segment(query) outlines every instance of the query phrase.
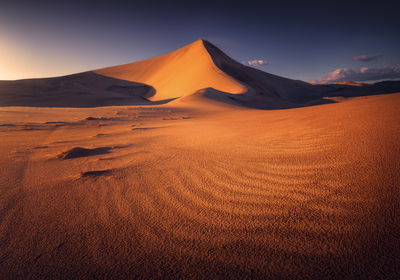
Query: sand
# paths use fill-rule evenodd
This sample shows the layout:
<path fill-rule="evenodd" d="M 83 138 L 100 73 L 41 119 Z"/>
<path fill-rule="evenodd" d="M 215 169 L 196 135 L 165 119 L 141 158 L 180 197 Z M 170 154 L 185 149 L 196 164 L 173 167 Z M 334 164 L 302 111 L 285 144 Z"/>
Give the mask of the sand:
<path fill-rule="evenodd" d="M 316 85 L 271 74 L 244 65 L 234 60 L 208 41 L 200 39 L 173 52 L 157 57 L 131 63 L 64 76 L 58 77 L 9 81 L 0 81 L 0 106 L 13 106 L 66 108 L 112 106 L 145 105 L 158 105 L 189 98 L 195 95 L 201 95 L 209 99 L 245 107 L 260 109 L 272 109 L 293 108 L 321 104 L 332 103 L 326 97 L 351 97 L 400 92 L 400 81 L 387 81 L 361 86 L 355 86 L 348 83 Z"/>
<path fill-rule="evenodd" d="M 157 57 L 138 62 L 96 70 L 94 72 L 104 76 L 151 85 L 155 90 L 154 94 L 145 96 L 154 101 L 177 98 L 191 94 L 202 88 L 212 87 L 221 91 L 237 94 L 246 92 L 247 88 L 215 66 L 210 55 L 204 46 L 203 40 L 199 40 L 173 52 Z"/>
<path fill-rule="evenodd" d="M 246 101 L 246 105 L 254 106 L 256 104 L 274 103 L 279 99 L 288 102 L 303 102 L 320 98 L 321 93 L 327 91 L 325 87 L 316 86 L 303 82 L 273 75 L 239 63 L 231 58 L 208 41 L 200 39 L 171 53 L 142 61 L 95 70 L 93 72 L 98 75 L 102 75 L 111 78 L 134 82 L 152 86 L 155 91 L 145 95 L 149 100 L 157 101 L 187 97 L 200 90 L 211 88 L 240 101 Z M 272 97 L 275 102 L 270 102 Z"/>
<path fill-rule="evenodd" d="M 282 110 L 255 110 L 215 101 L 198 94 L 160 106 L 126 106 L 80 108 L 0 107 L 0 274 L 2 279 L 151 279 L 159 278 L 181 279 L 263 279 L 267 277 L 293 279 L 392 279 L 400 277 L 399 221 L 400 143 L 400 93 L 384 95 L 342 99 L 337 103 Z"/>
<path fill-rule="evenodd" d="M 400 232 L 399 227 L 400 137 L 400 83 L 391 81 L 362 86 L 340 85 L 314 85 L 273 75 L 238 63 L 207 41 L 199 40 L 174 52 L 146 60 L 62 77 L 0 82 L 0 279 L 360 279 L 400 279 Z"/>

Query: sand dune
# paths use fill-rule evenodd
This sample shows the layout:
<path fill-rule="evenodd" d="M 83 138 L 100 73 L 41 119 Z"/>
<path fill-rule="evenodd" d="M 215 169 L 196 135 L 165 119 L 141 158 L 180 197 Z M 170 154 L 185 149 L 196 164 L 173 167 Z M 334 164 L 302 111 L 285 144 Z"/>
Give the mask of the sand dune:
<path fill-rule="evenodd" d="M 364 83 L 351 81 L 344 81 L 342 82 L 338 82 L 334 84 L 338 84 L 343 85 L 360 86 L 365 86 L 369 85 L 368 83 Z"/>
<path fill-rule="evenodd" d="M 207 41 L 199 40 L 172 53 L 143 61 L 62 77 L 15 81 L 0 81 L 0 190 L 0 279 L 400 279 L 399 219 L 400 145 L 400 93 L 382 94 L 399 91 L 400 83 L 391 81 L 362 86 L 342 85 L 314 85 L 269 74 L 236 62 Z"/>
<path fill-rule="evenodd" d="M 234 104 L 204 98 L 204 91 L 171 104 L 145 107 L 52 108 L 2 107 L 0 111 L 0 186 L 0 274 L 3 279 L 73 279 L 154 279 L 158 278 L 205 279 L 305 279 L 395 279 L 399 277 L 399 191 L 400 173 L 399 118 L 400 94 L 385 95 L 346 99 L 339 103 L 285 110 L 255 110 L 238 107 Z"/>
<path fill-rule="evenodd" d="M 155 91 L 151 86 L 138 83 L 120 80 L 96 74 L 92 72 L 86 72 L 62 77 L 39 79 L 32 79 L 13 81 L 0 81 L 0 106 L 24 106 L 47 107 L 91 107 L 113 105 L 144 105 L 150 102 L 142 96 Z"/>
<path fill-rule="evenodd" d="M 211 88 L 218 91 L 233 94 L 245 94 L 245 96 L 268 96 L 286 100 L 301 101 L 320 98 L 318 87 L 300 81 L 296 81 L 266 73 L 256 69 L 242 65 L 229 57 L 209 42 L 204 40 L 199 40 L 174 52 L 158 57 L 139 62 L 97 70 L 95 72 L 99 74 L 125 80 L 138 82 L 150 85 L 155 88 L 155 95 L 150 97 L 151 100 L 160 100 L 178 98 L 192 94 L 205 88 Z"/>
<path fill-rule="evenodd" d="M 337 84 L 333 85 L 315 85 L 270 74 L 237 62 L 206 40 L 199 40 L 175 51 L 158 57 L 137 62 L 61 77 L 12 81 L 0 81 L 0 106 L 72 107 L 122 106 L 127 105 L 154 105 L 177 101 L 188 96 L 194 95 L 198 98 L 212 99 L 219 102 L 260 109 L 273 109 L 290 108 L 329 103 L 324 97 L 348 96 L 355 96 L 399 92 L 400 84 L 395 82 L 379 83 L 361 87 Z M 200 96 L 199 92 L 207 92 Z"/>
<path fill-rule="evenodd" d="M 158 57 L 134 63 L 97 70 L 95 72 L 102 75 L 129 81 L 133 81 L 151 85 L 155 88 L 155 94 L 147 97 L 152 100 L 160 100 L 178 98 L 195 92 L 203 88 L 212 87 L 218 90 L 235 94 L 244 93 L 247 89 L 237 81 L 216 67 L 204 45 L 202 39 L 171 53 Z"/>

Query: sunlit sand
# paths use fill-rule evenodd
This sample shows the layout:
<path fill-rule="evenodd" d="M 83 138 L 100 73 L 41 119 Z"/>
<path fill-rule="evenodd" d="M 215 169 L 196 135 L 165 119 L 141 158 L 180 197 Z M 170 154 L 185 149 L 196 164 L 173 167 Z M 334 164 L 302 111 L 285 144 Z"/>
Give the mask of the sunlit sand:
<path fill-rule="evenodd" d="M 20 84 L 12 86 L 18 97 L 7 95 L 11 106 L 0 107 L 0 273 L 2 279 L 141 279 L 145 278 L 222 279 L 256 278 L 319 279 L 362 278 L 377 279 L 383 275 L 397 275 L 399 250 L 400 114 L 400 93 L 334 99 L 318 98 L 318 103 L 312 100 L 326 88 L 279 77 L 256 70 L 247 72 L 226 58 L 206 42 L 198 41 L 173 53 L 145 61 L 88 72 L 92 74 L 125 81 L 110 89 L 115 80 L 101 80 L 103 102 L 81 108 L 75 107 L 82 86 L 73 88 L 70 101 L 54 100 L 41 106 L 35 97 L 21 95 Z M 130 82 L 135 82 L 136 104 L 123 104 L 129 100 L 123 88 L 132 86 Z M 122 104 L 112 103 L 112 91 L 124 97 Z M 90 105 L 92 95 L 82 95 Z M 151 104 L 166 99 L 171 101 L 164 104 Z M 85 85 L 89 76 L 79 76 Z"/>

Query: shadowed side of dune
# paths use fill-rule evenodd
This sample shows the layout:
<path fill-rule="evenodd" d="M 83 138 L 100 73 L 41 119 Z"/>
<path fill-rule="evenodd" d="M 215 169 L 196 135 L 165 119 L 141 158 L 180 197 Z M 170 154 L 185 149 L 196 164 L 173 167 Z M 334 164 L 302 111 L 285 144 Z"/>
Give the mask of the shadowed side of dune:
<path fill-rule="evenodd" d="M 148 97 L 152 100 L 161 100 L 169 98 L 183 98 L 202 90 L 211 88 L 218 92 L 223 93 L 230 98 L 218 99 L 223 103 L 231 98 L 239 100 L 238 105 L 257 108 L 281 108 L 283 103 L 285 108 L 296 107 L 312 100 L 321 99 L 321 88 L 307 83 L 273 75 L 244 65 L 232 59 L 222 51 L 207 41 L 201 39 L 173 52 L 161 56 L 138 62 L 96 70 L 94 72 L 110 77 L 148 84 L 155 88 L 155 94 Z"/>
<path fill-rule="evenodd" d="M 274 97 L 294 102 L 303 102 L 320 98 L 320 91 L 318 87 L 312 85 L 302 81 L 289 79 L 264 72 L 254 68 L 246 66 L 234 60 L 227 55 L 208 41 L 203 40 L 202 42 L 213 60 L 214 64 L 224 72 L 239 81 L 243 83 L 253 90 L 252 95 L 257 95 Z"/>
<path fill-rule="evenodd" d="M 87 107 L 165 104 L 176 99 L 183 98 L 202 91 L 208 92 L 202 97 L 211 97 L 221 103 L 231 104 L 233 100 L 236 105 L 260 109 L 272 109 L 293 108 L 330 103 L 325 97 L 343 96 L 347 97 L 389 93 L 400 91 L 400 82 L 389 82 L 363 86 L 341 85 L 314 85 L 298 80 L 289 79 L 275 75 L 241 64 L 207 41 L 201 39 L 170 53 L 141 61 L 61 77 L 12 81 L 0 81 L 0 106 L 66 107 Z"/>
<path fill-rule="evenodd" d="M 206 108 L 211 109 L 216 106 L 220 108 L 227 107 L 242 107 L 254 109 L 269 110 L 287 109 L 305 107 L 325 104 L 336 103 L 336 101 L 331 99 L 314 99 L 307 102 L 297 103 L 293 102 L 273 96 L 262 95 L 258 94 L 231 94 L 227 92 L 220 91 L 213 88 L 204 88 L 190 95 L 180 98 L 173 102 L 174 105 L 179 105 L 191 107 Z"/>
<path fill-rule="evenodd" d="M 146 84 L 121 80 L 115 78 L 103 76 L 92 72 L 86 72 L 77 74 L 59 77 L 39 79 L 32 79 L 12 81 L 0 81 L 0 106 L 21 106 L 44 107 L 92 107 L 122 105 L 142 105 L 155 104 L 146 99 L 145 95 L 154 94 L 154 88 Z"/>
<path fill-rule="evenodd" d="M 319 87 L 324 89 L 323 97 L 355 97 L 372 95 L 387 94 L 393 93 L 400 92 L 400 81 L 384 81 L 371 84 L 358 85 L 350 84 L 334 84 L 320 85 Z"/>

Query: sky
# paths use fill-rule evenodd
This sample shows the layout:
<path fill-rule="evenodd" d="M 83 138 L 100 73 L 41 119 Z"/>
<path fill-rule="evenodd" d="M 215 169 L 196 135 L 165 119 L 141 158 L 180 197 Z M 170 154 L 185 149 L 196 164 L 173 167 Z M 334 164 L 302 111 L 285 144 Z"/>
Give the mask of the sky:
<path fill-rule="evenodd" d="M 138 61 L 170 52 L 201 38 L 208 40 L 236 60 L 250 66 L 274 74 L 310 82 L 333 82 L 345 80 L 368 81 L 400 78 L 400 18 L 396 1 L 308 1 L 217 1 L 153 1 L 86 1 L 46 1 L 0 0 L 0 80 L 58 76 Z"/>

